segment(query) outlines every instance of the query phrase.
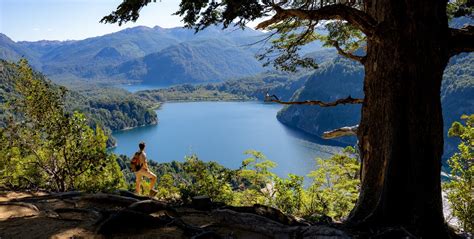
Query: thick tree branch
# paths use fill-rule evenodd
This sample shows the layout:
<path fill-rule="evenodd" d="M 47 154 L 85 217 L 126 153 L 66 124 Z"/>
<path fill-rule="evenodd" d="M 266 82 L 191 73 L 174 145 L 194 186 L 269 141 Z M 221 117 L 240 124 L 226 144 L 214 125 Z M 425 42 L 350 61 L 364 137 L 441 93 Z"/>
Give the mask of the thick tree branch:
<path fill-rule="evenodd" d="M 460 53 L 465 52 L 470 52 L 474 51 L 474 26 L 470 25 L 459 29 L 454 29 L 450 28 L 450 38 L 449 42 L 450 50 L 450 55 L 453 56 Z"/>
<path fill-rule="evenodd" d="M 311 20 L 315 21 L 326 20 L 343 20 L 348 22 L 358 28 L 368 36 L 372 36 L 375 30 L 376 21 L 370 16 L 364 12 L 348 6 L 340 4 L 332 4 L 334 5 L 325 6 L 315 10 L 291 9 L 284 9 L 277 5 L 273 5 L 273 9 L 277 12 L 271 19 L 264 21 L 257 25 L 257 29 L 262 29 L 266 28 L 271 25 L 292 17 L 295 17 L 301 20 Z"/>
<path fill-rule="evenodd" d="M 354 125 L 356 126 L 344 127 L 340 128 L 329 131 L 324 132 L 322 136 L 322 138 L 327 139 L 331 139 L 346 136 L 352 136 L 357 135 L 358 125 Z"/>
<path fill-rule="evenodd" d="M 347 58 L 360 62 L 362 64 L 364 64 L 366 59 L 365 56 L 360 56 L 354 55 L 350 53 L 346 52 L 342 49 L 337 41 L 332 41 L 332 45 L 335 47 L 339 54 Z"/>
<path fill-rule="evenodd" d="M 331 107 L 336 106 L 340 104 L 361 104 L 363 103 L 363 99 L 353 98 L 350 96 L 346 97 L 348 98 L 343 99 L 339 99 L 335 101 L 331 102 L 325 102 L 316 100 L 314 101 L 286 101 L 281 101 L 277 98 L 273 99 L 274 98 L 268 98 L 264 100 L 267 102 L 273 102 L 281 104 L 290 105 L 318 105 L 322 107 Z"/>

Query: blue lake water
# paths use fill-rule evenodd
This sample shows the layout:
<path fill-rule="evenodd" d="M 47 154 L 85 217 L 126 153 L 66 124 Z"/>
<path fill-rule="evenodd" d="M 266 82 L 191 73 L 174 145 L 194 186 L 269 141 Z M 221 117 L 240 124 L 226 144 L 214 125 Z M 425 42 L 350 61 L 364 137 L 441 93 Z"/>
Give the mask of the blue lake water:
<path fill-rule="evenodd" d="M 169 86 L 150 85 L 144 84 L 119 84 L 121 85 L 116 85 L 117 88 L 125 89 L 126 90 L 133 93 L 138 91 L 149 90 L 157 89 L 161 89 L 169 87 Z"/>
<path fill-rule="evenodd" d="M 115 132 L 113 136 L 118 140 L 118 146 L 112 150 L 118 154 L 125 154 L 130 156 L 138 149 L 137 145 L 141 141 L 145 141 L 147 145 L 146 151 L 149 159 L 159 162 L 169 162 L 173 160 L 183 161 L 185 155 L 195 154 L 204 161 L 215 161 L 227 167 L 234 168 L 240 167 L 242 160 L 248 157 L 243 152 L 250 149 L 261 151 L 270 159 L 276 162 L 278 166 L 272 171 L 281 176 L 285 176 L 289 173 L 305 175 L 316 167 L 314 158 L 319 157 L 325 158 L 342 149 L 337 146 L 328 146 L 326 141 L 300 133 L 281 124 L 276 118 L 277 112 L 281 109 L 280 105 L 265 104 L 257 102 L 193 102 L 189 103 L 166 103 L 157 112 L 159 120 L 159 125 L 142 127 L 124 131 Z"/>

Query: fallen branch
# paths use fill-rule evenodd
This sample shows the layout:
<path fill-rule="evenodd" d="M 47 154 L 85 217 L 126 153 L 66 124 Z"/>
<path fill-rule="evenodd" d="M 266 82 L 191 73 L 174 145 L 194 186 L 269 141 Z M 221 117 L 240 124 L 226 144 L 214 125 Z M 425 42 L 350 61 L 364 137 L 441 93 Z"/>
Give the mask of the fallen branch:
<path fill-rule="evenodd" d="M 317 100 L 309 101 L 311 100 L 303 101 L 282 101 L 278 99 L 270 98 L 271 99 L 267 98 L 266 97 L 265 102 L 273 102 L 286 105 L 318 105 L 322 107 L 331 107 L 336 106 L 340 104 L 362 104 L 364 100 L 365 99 L 353 98 L 350 96 L 346 97 L 348 98 L 343 99 L 339 99 L 333 102 L 325 102 Z"/>
<path fill-rule="evenodd" d="M 340 128 L 329 131 L 324 132 L 322 136 L 322 138 L 327 139 L 331 139 L 346 136 L 350 136 L 357 135 L 358 125 L 354 125 L 356 126 L 344 127 Z"/>

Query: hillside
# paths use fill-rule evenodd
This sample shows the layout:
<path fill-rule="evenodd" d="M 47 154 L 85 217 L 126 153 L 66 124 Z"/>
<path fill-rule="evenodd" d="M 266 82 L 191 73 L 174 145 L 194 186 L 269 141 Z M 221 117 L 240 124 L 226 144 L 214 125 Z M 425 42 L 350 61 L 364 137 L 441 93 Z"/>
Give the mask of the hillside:
<path fill-rule="evenodd" d="M 452 58 L 444 74 L 441 96 L 443 111 L 445 138 L 445 155 L 449 155 L 455 150 L 458 143 L 451 139 L 447 138 L 447 130 L 453 121 L 458 121 L 461 115 L 471 113 L 474 108 L 474 73 L 472 69 L 474 58 L 474 54 L 463 54 Z M 344 98 L 350 95 L 353 97 L 363 97 L 362 82 L 364 73 L 362 67 L 345 59 L 337 58 L 336 62 L 323 64 L 311 77 L 302 88 L 295 93 L 291 100 L 295 101 L 314 100 L 333 101 L 340 98 Z M 350 106 L 340 106 L 329 108 L 322 108 L 314 106 L 310 106 L 292 105 L 283 109 L 277 116 L 280 121 L 287 125 L 317 136 L 321 136 L 323 132 L 345 126 L 350 126 L 358 124 L 360 117 L 360 106 L 348 105 Z M 356 142 L 355 137 L 344 137 L 336 140 L 352 144 Z"/>
<path fill-rule="evenodd" d="M 263 69 L 261 65 L 255 58 L 253 54 L 244 48 L 235 46 L 232 42 L 214 39 L 214 40 L 186 42 L 171 46 L 159 52 L 150 54 L 144 57 L 127 62 L 120 65 L 112 71 L 112 76 L 130 80 L 141 81 L 146 84 L 167 85 L 185 83 L 216 82 L 227 79 L 253 75 L 262 71 Z"/>
<path fill-rule="evenodd" d="M 147 101 L 154 102 L 173 101 L 228 100 L 263 100 L 266 93 L 270 92 L 277 95 L 280 99 L 289 100 L 296 91 L 301 88 L 313 72 L 309 70 L 302 70 L 298 72 L 290 73 L 266 69 L 266 71 L 249 76 L 228 80 L 224 82 L 203 84 L 196 85 L 188 84 L 174 86 L 162 89 L 138 91 L 134 94 Z M 307 54 L 306 57 L 313 57 L 318 64 L 331 61 L 338 56 L 333 49 L 320 49 Z M 254 66 L 259 67 L 258 63 Z"/>
<path fill-rule="evenodd" d="M 99 88 L 89 88 L 88 91 L 76 92 L 78 91 L 68 90 L 64 104 L 69 111 L 79 111 L 87 115 L 89 119 L 89 124 L 92 126 L 100 125 L 109 130 L 118 130 L 145 125 L 153 124 L 157 124 L 157 117 L 155 112 L 149 109 L 150 105 L 146 105 L 131 94 L 125 91 Z M 17 65 L 0 60 L 0 120 L 0 126 L 5 122 L 3 109 L 6 102 L 17 97 L 15 90 L 15 79 L 17 76 Z M 48 83 L 54 89 L 60 87 L 52 83 L 40 73 L 36 73 L 37 77 Z"/>
<path fill-rule="evenodd" d="M 341 57 L 337 57 L 334 61 L 330 61 L 323 64 L 311 75 L 302 88 L 295 92 L 291 100 L 296 101 L 313 100 L 332 101 L 349 96 L 356 98 L 363 98 L 363 92 L 362 86 L 363 76 L 363 67 L 359 64 L 350 61 Z M 315 106 L 294 105 L 286 107 L 280 111 L 277 117 L 280 121 L 290 126 L 314 135 L 319 136 L 325 131 L 345 126 L 350 126 L 358 124 L 360 115 L 360 106 L 347 105 L 325 108 Z M 355 143 L 354 139 L 348 138 L 341 138 L 340 141 L 347 143 Z"/>

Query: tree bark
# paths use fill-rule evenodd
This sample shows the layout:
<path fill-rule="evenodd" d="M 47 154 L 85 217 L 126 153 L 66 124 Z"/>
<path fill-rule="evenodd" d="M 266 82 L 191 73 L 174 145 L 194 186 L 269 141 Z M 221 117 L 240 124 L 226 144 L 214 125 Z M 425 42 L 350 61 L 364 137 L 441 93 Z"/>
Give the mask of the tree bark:
<path fill-rule="evenodd" d="M 365 100 L 363 104 L 361 121 L 358 131 L 358 135 L 362 161 L 361 192 L 357 203 L 347 221 L 351 225 L 378 227 L 401 226 L 415 235 L 430 238 L 442 238 L 447 235 L 443 216 L 440 181 L 441 159 L 443 148 L 443 123 L 440 98 L 442 75 L 449 59 L 448 42 L 448 24 L 446 14 L 446 1 L 438 0 L 399 1 L 389 0 L 365 1 L 366 12 L 378 22 L 376 34 L 368 39 L 364 85 Z"/>

